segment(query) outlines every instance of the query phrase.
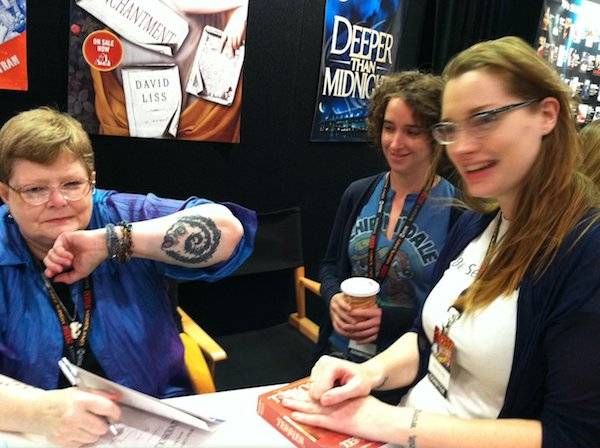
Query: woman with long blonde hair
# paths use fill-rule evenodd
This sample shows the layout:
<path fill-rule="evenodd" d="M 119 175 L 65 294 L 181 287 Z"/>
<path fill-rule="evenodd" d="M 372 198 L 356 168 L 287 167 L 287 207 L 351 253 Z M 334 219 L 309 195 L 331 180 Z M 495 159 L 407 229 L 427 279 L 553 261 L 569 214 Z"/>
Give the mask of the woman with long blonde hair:
<path fill-rule="evenodd" d="M 407 333 L 387 350 L 361 365 L 323 356 L 313 368 L 310 401 L 286 401 L 297 421 L 373 439 L 421 448 L 478 447 L 595 447 L 600 439 L 600 344 L 596 343 L 600 317 L 600 203 L 590 178 L 579 172 L 581 148 L 569 105 L 569 92 L 554 71 L 522 39 L 507 37 L 477 44 L 460 53 L 445 67 L 442 121 L 433 127 L 433 136 L 444 147 L 461 176 L 465 200 L 474 210 L 462 214 L 439 257 L 434 276 L 437 283 L 427 298 L 413 332 Z M 396 388 L 413 385 L 399 406 L 389 406 L 368 395 L 372 390 Z"/>

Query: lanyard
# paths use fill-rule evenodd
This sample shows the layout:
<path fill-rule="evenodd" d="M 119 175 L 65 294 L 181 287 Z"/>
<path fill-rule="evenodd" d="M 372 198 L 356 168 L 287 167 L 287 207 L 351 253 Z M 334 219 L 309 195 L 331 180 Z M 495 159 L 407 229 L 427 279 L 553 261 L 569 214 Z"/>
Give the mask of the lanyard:
<path fill-rule="evenodd" d="M 430 176 L 424 187 L 419 193 L 416 200 L 402 226 L 395 237 L 394 242 L 387 254 L 380 268 L 379 273 L 375 276 L 375 257 L 378 237 L 383 221 L 383 213 L 386 197 L 390 187 L 390 173 L 387 173 L 385 183 L 379 201 L 374 227 L 369 240 L 368 261 L 368 276 L 381 284 L 385 278 L 394 258 L 405 239 L 408 231 L 414 222 L 427 198 L 435 179 L 435 175 Z"/>
<path fill-rule="evenodd" d="M 497 221 L 481 265 L 480 272 L 481 274 L 489 265 L 491 253 L 497 243 L 500 228 L 502 220 L 502 214 L 499 213 Z M 449 317 L 443 328 L 444 333 L 447 333 L 450 328 L 461 316 L 463 311 L 462 307 L 455 304 L 450 307 L 449 310 L 455 310 Z M 473 282 L 458 295 L 457 300 L 465 295 L 473 285 Z"/>
<path fill-rule="evenodd" d="M 70 361 L 74 363 L 78 366 L 82 365 L 83 360 L 86 350 L 86 345 L 91 325 L 91 314 L 93 306 L 93 296 L 89 276 L 84 279 L 83 299 L 84 303 L 84 314 L 83 325 L 78 321 L 77 317 L 76 308 L 72 318 L 68 314 L 66 308 L 48 279 L 42 274 L 43 281 L 49 295 L 62 328 L 63 337 Z"/>

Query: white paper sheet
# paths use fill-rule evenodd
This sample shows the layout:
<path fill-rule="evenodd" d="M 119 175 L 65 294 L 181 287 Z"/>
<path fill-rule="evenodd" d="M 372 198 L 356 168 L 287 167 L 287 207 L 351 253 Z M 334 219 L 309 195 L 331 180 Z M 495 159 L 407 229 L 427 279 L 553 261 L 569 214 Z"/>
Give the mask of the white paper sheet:
<path fill-rule="evenodd" d="M 130 447 L 135 448 L 140 447 L 172 447 L 199 446 L 208 433 L 178 422 L 147 413 L 127 406 L 121 406 L 122 414 L 121 422 L 115 424 L 120 435 L 114 437 L 109 432 L 96 443 L 90 446 L 99 447 Z"/>
<path fill-rule="evenodd" d="M 144 417 L 155 416 L 157 421 L 176 422 L 209 432 L 214 430 L 224 420 L 206 415 L 189 412 L 150 396 L 120 385 L 72 364 L 66 358 L 62 358 L 58 365 L 62 364 L 61 369 L 68 369 L 68 375 L 72 376 L 71 383 L 81 387 L 100 390 L 118 396 L 117 401 L 122 405 L 136 409 L 148 415 Z M 134 422 L 138 424 L 141 420 L 137 418 L 137 414 L 130 413 L 132 417 L 131 423 L 128 419 L 121 419 L 125 424 L 130 425 Z"/>

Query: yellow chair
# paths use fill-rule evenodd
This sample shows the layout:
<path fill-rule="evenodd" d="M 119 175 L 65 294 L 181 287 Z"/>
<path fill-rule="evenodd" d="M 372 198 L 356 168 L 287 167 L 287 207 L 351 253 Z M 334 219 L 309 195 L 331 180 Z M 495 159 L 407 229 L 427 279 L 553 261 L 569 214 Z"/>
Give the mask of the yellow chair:
<path fill-rule="evenodd" d="M 203 297 L 203 303 L 222 303 L 218 298 L 244 293 L 244 289 L 238 286 L 253 283 L 244 280 L 271 272 L 287 271 L 294 276 L 289 285 L 295 289 L 295 312 L 288 316 L 284 314 L 285 321 L 272 326 L 261 327 L 246 331 L 221 335 L 214 342 L 183 310 L 178 309 L 184 328 L 182 339 L 186 348 L 185 355 L 190 376 L 198 393 L 214 391 L 216 383 L 222 389 L 234 388 L 285 381 L 293 379 L 280 377 L 262 364 L 262 359 L 276 359 L 282 362 L 289 362 L 287 370 L 299 371 L 305 365 L 309 368 L 320 328 L 306 314 L 307 291 L 319 295 L 319 283 L 306 277 L 302 253 L 300 211 L 297 207 L 273 212 L 259 213 L 258 218 L 259 225 L 253 255 L 230 277 L 213 284 L 192 282 L 181 284 L 182 297 Z M 229 358 L 227 363 L 219 364 L 217 371 L 220 381 L 215 381 L 215 363 Z M 190 302 L 182 301 L 190 311 L 198 301 Z M 259 306 L 264 303 L 258 295 L 253 298 Z M 270 291 L 273 297 L 277 298 L 277 292 Z M 204 314 L 204 318 L 211 319 L 210 314 Z M 282 291 L 282 296 L 290 291 Z M 226 313 L 227 309 L 220 311 Z"/>
<path fill-rule="evenodd" d="M 305 269 L 303 265 L 294 269 L 294 277 L 296 308 L 297 311 L 289 315 L 289 323 L 314 343 L 317 343 L 319 334 L 319 326 L 312 321 L 306 314 L 306 289 L 319 297 L 320 293 L 320 283 L 310 279 L 305 276 Z"/>
<path fill-rule="evenodd" d="M 224 349 L 189 316 L 179 305 L 179 283 L 171 279 L 167 281 L 168 293 L 172 306 L 174 317 L 179 325 L 180 337 L 184 350 L 184 360 L 195 394 L 216 392 L 214 378 L 216 363 L 227 359 L 227 355 Z"/>
<path fill-rule="evenodd" d="M 177 311 L 181 319 L 183 331 L 180 335 L 184 348 L 184 360 L 193 386 L 196 393 L 208 393 L 216 391 L 214 380 L 215 363 L 228 359 L 227 354 L 219 344 L 213 339 L 195 322 L 190 317 L 181 307 L 177 307 Z"/>

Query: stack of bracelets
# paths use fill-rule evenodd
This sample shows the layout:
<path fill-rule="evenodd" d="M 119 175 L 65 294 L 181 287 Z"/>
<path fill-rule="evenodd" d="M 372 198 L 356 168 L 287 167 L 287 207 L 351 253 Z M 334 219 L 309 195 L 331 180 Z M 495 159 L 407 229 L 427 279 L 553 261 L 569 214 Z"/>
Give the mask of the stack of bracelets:
<path fill-rule="evenodd" d="M 106 241 L 109 258 L 118 262 L 119 263 L 125 263 L 129 261 L 131 257 L 133 244 L 132 243 L 131 234 L 132 224 L 121 221 L 116 225 L 121 227 L 121 236 L 118 235 L 115 229 L 115 225 L 111 223 L 106 225 Z"/>

